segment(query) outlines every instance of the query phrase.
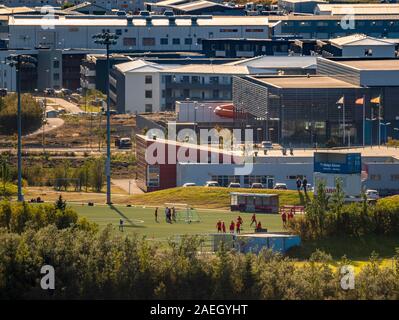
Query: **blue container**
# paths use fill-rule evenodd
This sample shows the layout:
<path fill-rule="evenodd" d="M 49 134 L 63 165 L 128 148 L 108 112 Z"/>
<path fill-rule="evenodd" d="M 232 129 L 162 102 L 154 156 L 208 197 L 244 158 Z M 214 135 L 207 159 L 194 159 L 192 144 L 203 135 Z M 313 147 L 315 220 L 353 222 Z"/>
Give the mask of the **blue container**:
<path fill-rule="evenodd" d="M 237 246 L 240 252 L 245 253 L 249 253 L 249 252 L 257 254 L 263 249 L 270 249 L 274 252 L 284 253 L 292 247 L 301 245 L 301 240 L 299 236 L 295 235 L 280 234 L 266 233 L 258 233 L 256 234 L 245 234 L 237 236 Z"/>

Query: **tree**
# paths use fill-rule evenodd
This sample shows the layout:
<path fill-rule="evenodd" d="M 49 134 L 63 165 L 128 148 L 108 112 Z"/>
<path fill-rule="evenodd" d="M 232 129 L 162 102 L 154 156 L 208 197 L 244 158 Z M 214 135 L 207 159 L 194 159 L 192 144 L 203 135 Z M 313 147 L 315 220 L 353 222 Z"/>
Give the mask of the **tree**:
<path fill-rule="evenodd" d="M 62 195 L 61 194 L 58 199 L 55 203 L 55 205 L 56 209 L 61 210 L 63 212 L 65 211 L 66 207 L 66 200 L 63 200 Z"/>
<path fill-rule="evenodd" d="M 91 188 L 97 192 L 101 192 L 103 186 L 105 181 L 105 159 L 106 158 L 102 157 L 100 158 L 96 158 L 92 160 L 89 166 L 89 181 Z"/>
<path fill-rule="evenodd" d="M 2 193 L 3 197 L 5 197 L 7 192 L 6 187 L 8 180 L 9 182 L 10 177 L 10 173 L 8 159 L 4 156 L 3 155 L 0 159 L 0 174 L 2 182 Z"/>
<path fill-rule="evenodd" d="M 22 112 L 22 134 L 28 134 L 35 131 L 41 127 L 43 122 L 43 111 L 38 102 L 29 94 L 23 94 L 21 98 Z M 10 94 L 3 98 L 0 98 L 0 133 L 7 135 L 13 135 L 17 133 L 17 94 Z"/>

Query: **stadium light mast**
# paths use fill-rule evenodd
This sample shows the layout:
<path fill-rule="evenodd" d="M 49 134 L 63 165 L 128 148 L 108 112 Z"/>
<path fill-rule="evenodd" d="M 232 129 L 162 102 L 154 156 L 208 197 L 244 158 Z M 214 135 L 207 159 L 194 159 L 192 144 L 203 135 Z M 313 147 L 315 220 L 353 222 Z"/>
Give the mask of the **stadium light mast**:
<path fill-rule="evenodd" d="M 17 128 L 18 136 L 17 155 L 18 187 L 18 201 L 20 202 L 24 201 L 22 191 L 22 134 L 21 99 L 21 83 L 20 74 L 22 66 L 30 67 L 36 65 L 37 60 L 29 55 L 16 54 L 12 54 L 6 58 L 6 63 L 11 67 L 15 67 L 16 71 L 16 78 L 17 100 Z"/>
<path fill-rule="evenodd" d="M 109 56 L 110 50 L 110 46 L 117 43 L 118 36 L 115 34 L 108 31 L 103 32 L 93 36 L 94 42 L 97 44 L 106 46 L 106 60 L 107 64 L 106 83 L 107 106 L 106 115 L 107 123 L 106 121 L 107 141 L 107 147 L 106 170 L 106 180 L 107 191 L 106 202 L 108 205 L 112 204 L 111 199 L 111 155 L 110 118 L 110 86 L 109 81 L 110 61 Z"/>

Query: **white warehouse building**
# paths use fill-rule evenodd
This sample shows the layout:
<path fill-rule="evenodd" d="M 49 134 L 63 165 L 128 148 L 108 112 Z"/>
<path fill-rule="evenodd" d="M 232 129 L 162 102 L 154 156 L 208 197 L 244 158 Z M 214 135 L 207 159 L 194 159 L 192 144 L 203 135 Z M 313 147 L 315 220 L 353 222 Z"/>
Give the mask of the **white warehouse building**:
<path fill-rule="evenodd" d="M 171 17 L 161 16 L 151 16 L 147 17 L 133 16 L 57 16 L 53 19 L 40 16 L 14 16 L 9 18 L 9 48 L 33 48 L 42 46 L 61 49 L 69 48 L 90 49 L 104 49 L 103 46 L 94 43 L 92 36 L 107 30 L 120 36 L 116 45 L 112 47 L 112 51 L 198 51 L 202 49 L 201 40 L 207 38 L 250 38 L 265 39 L 270 38 L 274 26 L 280 22 L 269 23 L 267 18 L 263 16 L 255 17 L 189 16 L 175 16 Z"/>

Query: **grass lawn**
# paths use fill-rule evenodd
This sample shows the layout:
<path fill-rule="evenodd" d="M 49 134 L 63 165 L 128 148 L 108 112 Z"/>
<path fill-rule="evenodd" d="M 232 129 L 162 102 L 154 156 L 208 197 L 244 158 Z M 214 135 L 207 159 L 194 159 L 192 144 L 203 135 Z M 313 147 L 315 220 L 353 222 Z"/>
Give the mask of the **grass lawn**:
<path fill-rule="evenodd" d="M 256 189 L 240 188 L 205 187 L 178 187 L 176 188 L 168 189 L 132 196 L 130 199 L 133 204 L 156 205 L 161 205 L 168 202 L 177 203 L 186 203 L 192 206 L 214 209 L 228 209 L 230 205 L 230 192 L 259 193 L 279 194 L 280 205 L 302 205 L 306 203 L 312 195 L 310 192 L 307 196 L 304 193 L 291 190 Z"/>
<path fill-rule="evenodd" d="M 225 222 L 227 230 L 231 220 L 235 221 L 239 213 L 232 213 L 228 211 L 214 210 L 197 210 L 201 221 L 200 223 L 194 222 L 190 224 L 182 222 L 170 224 L 165 222 L 164 209 L 159 207 L 158 214 L 158 219 L 159 223 L 156 223 L 154 217 L 154 208 L 117 206 L 110 207 L 103 205 L 98 205 L 91 207 L 86 205 L 68 204 L 77 211 L 79 215 L 87 218 L 88 220 L 97 223 L 102 228 L 111 223 L 117 230 L 119 223 L 119 218 L 125 219 L 125 233 L 135 233 L 146 236 L 150 239 L 157 239 L 164 240 L 175 235 L 192 234 L 204 234 L 216 232 L 216 224 L 219 219 Z M 257 219 L 262 222 L 262 226 L 270 231 L 283 231 L 280 216 L 275 214 L 257 214 Z M 253 232 L 253 228 L 249 227 L 251 215 L 253 214 L 245 213 L 240 214 L 244 221 L 244 232 Z"/>
<path fill-rule="evenodd" d="M 321 250 L 332 255 L 333 260 L 340 260 L 345 254 L 349 260 L 362 261 L 368 260 L 374 250 L 382 259 L 391 258 L 395 255 L 395 249 L 399 247 L 399 236 L 386 236 L 380 235 L 378 236 L 370 236 L 358 238 L 352 237 L 338 237 L 313 241 L 303 241 L 301 247 L 295 248 L 289 253 L 289 256 L 301 259 L 307 259 L 317 249 Z"/>

